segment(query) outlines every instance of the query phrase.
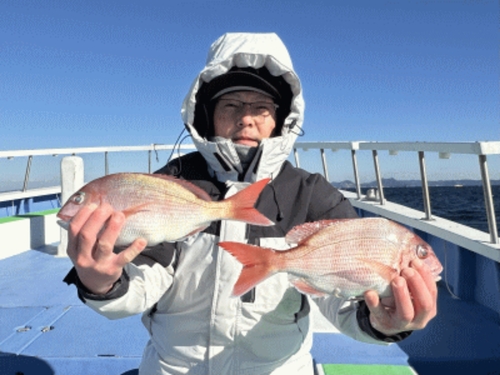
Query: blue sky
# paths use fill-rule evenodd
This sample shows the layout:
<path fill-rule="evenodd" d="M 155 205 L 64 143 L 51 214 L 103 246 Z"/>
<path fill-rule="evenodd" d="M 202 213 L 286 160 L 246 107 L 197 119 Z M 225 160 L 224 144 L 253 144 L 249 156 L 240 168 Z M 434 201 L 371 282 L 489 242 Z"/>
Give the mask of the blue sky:
<path fill-rule="evenodd" d="M 0 5 L 0 150 L 94 146 L 143 145 L 154 143 L 173 143 L 183 127 L 180 115 L 181 103 L 196 74 L 203 67 L 209 46 L 217 38 L 227 31 L 276 32 L 289 48 L 296 70 L 302 81 L 306 106 L 303 141 L 333 140 L 338 141 L 370 140 L 377 141 L 500 141 L 499 108 L 499 3 L 493 0 L 412 0 L 238 1 L 187 1 L 3 0 Z M 491 177 L 500 178 L 497 158 Z"/>

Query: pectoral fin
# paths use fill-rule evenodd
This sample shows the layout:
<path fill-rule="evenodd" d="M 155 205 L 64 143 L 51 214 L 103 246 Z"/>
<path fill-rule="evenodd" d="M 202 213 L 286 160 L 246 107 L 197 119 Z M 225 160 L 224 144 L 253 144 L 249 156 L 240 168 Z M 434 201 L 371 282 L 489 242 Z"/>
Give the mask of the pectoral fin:
<path fill-rule="evenodd" d="M 143 204 L 131 207 L 128 208 L 122 211 L 126 218 L 128 218 L 140 212 L 144 212 L 148 210 L 146 209 L 149 204 L 150 203 L 145 203 Z"/>
<path fill-rule="evenodd" d="M 397 270 L 392 267 L 382 263 L 373 260 L 367 259 L 358 258 L 357 260 L 366 264 L 369 268 L 375 272 L 384 279 L 390 282 L 394 277 L 397 273 Z"/>

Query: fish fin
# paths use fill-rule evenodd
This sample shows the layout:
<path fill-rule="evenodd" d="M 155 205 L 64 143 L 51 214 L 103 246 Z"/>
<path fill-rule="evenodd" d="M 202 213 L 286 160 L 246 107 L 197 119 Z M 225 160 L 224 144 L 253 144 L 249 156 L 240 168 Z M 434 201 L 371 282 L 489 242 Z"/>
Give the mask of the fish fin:
<path fill-rule="evenodd" d="M 317 298 L 326 296 L 327 293 L 319 291 L 308 283 L 305 279 L 301 278 L 296 278 L 295 280 L 291 280 L 291 282 L 295 287 L 295 288 L 301 292 Z M 338 298 L 346 298 L 342 293 L 339 288 L 335 288 L 330 294 Z M 352 301 L 356 301 L 363 300 L 363 297 L 355 296 L 357 297 L 348 297 L 347 300 Z"/>
<path fill-rule="evenodd" d="M 269 277 L 275 272 L 272 266 L 272 258 L 275 254 L 274 250 L 236 242 L 220 242 L 219 246 L 235 257 L 239 262 L 243 264 L 243 268 L 239 277 L 233 289 L 233 296 L 240 296 L 252 289 L 257 284 Z"/>
<path fill-rule="evenodd" d="M 358 302 L 364 300 L 364 296 L 347 296 L 343 294 L 342 293 L 340 289 L 336 288 L 333 294 L 335 297 L 344 299 L 347 301 Z"/>
<path fill-rule="evenodd" d="M 383 263 L 368 259 L 358 258 L 357 260 L 366 264 L 370 269 L 374 271 L 380 276 L 384 279 L 388 281 L 391 281 L 397 273 L 397 270 Z"/>
<path fill-rule="evenodd" d="M 267 178 L 254 183 L 225 200 L 232 205 L 232 211 L 230 219 L 247 222 L 246 223 L 263 226 L 271 226 L 275 224 L 256 209 L 254 207 L 255 203 L 259 197 L 262 191 L 270 180 L 271 179 Z"/>
<path fill-rule="evenodd" d="M 130 218 L 129 217 L 145 210 L 144 208 L 148 206 L 149 205 L 148 203 L 144 203 L 136 206 L 130 207 L 122 211 L 126 218 Z"/>
<path fill-rule="evenodd" d="M 324 297 L 326 294 L 323 292 L 319 291 L 313 287 L 302 278 L 297 278 L 293 280 L 291 280 L 291 282 L 298 291 L 304 294 L 307 294 L 316 297 Z"/>
<path fill-rule="evenodd" d="M 195 234 L 202 231 L 208 227 L 208 225 L 204 226 L 202 226 L 194 230 L 187 234 L 186 235 L 174 240 L 166 241 L 167 242 L 178 242 L 186 240 L 186 239 Z"/>
<path fill-rule="evenodd" d="M 348 301 L 354 301 L 358 302 L 363 300 L 365 299 L 364 296 L 355 296 L 347 298 Z"/>
<path fill-rule="evenodd" d="M 203 225 L 205 226 L 202 226 L 198 228 L 187 234 L 184 238 L 184 239 L 190 236 L 202 231 L 208 227 L 208 225 Z"/>
<path fill-rule="evenodd" d="M 212 201 L 212 199 L 208 193 L 199 187 L 188 181 L 173 176 L 160 174 L 152 174 L 149 176 L 162 179 L 171 182 L 177 183 L 191 192 L 197 197 L 205 201 Z"/>
<path fill-rule="evenodd" d="M 305 224 L 298 225 L 293 228 L 286 234 L 285 241 L 289 244 L 300 244 L 304 243 L 307 239 L 319 231 L 337 222 L 341 221 L 350 220 L 354 219 L 332 219 L 330 220 L 321 220 L 313 222 L 303 223 Z"/>

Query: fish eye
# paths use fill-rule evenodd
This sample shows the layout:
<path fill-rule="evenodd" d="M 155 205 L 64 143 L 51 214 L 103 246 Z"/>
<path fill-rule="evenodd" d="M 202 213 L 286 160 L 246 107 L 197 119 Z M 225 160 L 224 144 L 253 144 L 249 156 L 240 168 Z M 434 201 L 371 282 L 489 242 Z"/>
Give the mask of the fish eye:
<path fill-rule="evenodd" d="M 78 192 L 72 199 L 73 202 L 79 205 L 83 203 L 85 199 L 85 193 L 83 192 Z"/>
<path fill-rule="evenodd" d="M 420 245 L 418 245 L 416 251 L 417 256 L 421 259 L 425 259 L 428 255 L 428 250 L 424 247 Z"/>

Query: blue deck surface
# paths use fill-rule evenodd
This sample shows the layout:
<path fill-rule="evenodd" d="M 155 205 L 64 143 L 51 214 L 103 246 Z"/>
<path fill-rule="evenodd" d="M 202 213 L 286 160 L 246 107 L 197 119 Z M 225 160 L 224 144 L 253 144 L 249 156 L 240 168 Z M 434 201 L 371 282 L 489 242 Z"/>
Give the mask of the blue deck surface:
<path fill-rule="evenodd" d="M 36 251 L 29 251 L 0 261 L 0 374 L 46 375 L 55 374 L 133 374 L 132 370 L 138 367 L 143 349 L 147 341 L 147 335 L 138 316 L 116 321 L 111 321 L 99 315 L 84 305 L 77 297 L 74 287 L 66 285 L 62 280 L 72 266 L 69 258 L 58 258 Z"/>
<path fill-rule="evenodd" d="M 77 298 L 74 286 L 69 286 L 61 281 L 72 266 L 68 258 L 59 258 L 34 250 L 0 261 L 0 374 L 12 375 L 93 374 L 130 375 L 136 374 L 142 352 L 147 340 L 147 334 L 140 321 L 140 316 L 114 321 L 102 317 L 87 307 Z M 488 309 L 454 299 L 442 289 L 439 303 L 440 313 L 425 331 L 415 333 L 408 339 L 398 345 L 384 346 L 362 344 L 340 334 L 316 333 L 312 353 L 317 363 L 385 364 L 408 365 L 408 361 L 415 367 L 420 375 L 442 373 L 437 370 L 460 368 L 481 361 L 482 369 L 475 368 L 474 374 L 500 375 L 500 330 L 499 317 Z"/>

